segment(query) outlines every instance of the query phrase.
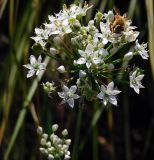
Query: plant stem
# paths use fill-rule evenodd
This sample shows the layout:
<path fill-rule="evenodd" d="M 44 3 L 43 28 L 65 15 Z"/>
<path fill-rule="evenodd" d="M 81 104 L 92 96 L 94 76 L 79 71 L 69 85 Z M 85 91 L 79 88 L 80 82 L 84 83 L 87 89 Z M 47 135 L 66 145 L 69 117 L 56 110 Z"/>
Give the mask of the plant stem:
<path fill-rule="evenodd" d="M 73 148 L 72 159 L 73 160 L 78 160 L 78 148 L 80 136 L 80 129 L 81 125 L 82 115 L 83 111 L 81 107 L 81 104 L 83 100 L 83 98 L 80 99 L 78 114 L 77 121 L 75 136 L 75 140 Z"/>
<path fill-rule="evenodd" d="M 98 127 L 96 122 L 93 128 L 93 160 L 98 160 Z M 98 108 L 99 107 L 97 103 L 95 101 L 94 106 L 94 114 L 95 114 Z"/>

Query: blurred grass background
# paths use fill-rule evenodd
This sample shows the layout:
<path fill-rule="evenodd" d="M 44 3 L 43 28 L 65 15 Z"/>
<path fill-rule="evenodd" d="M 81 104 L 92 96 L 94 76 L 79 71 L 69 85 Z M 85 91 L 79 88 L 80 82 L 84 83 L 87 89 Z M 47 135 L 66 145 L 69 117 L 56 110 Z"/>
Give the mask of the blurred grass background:
<path fill-rule="evenodd" d="M 29 37 L 33 35 L 35 27 L 39 27 L 47 18 L 47 14 L 52 14 L 59 11 L 64 3 L 70 4 L 74 1 L 58 0 L 9 0 L 1 0 L 0 5 L 0 88 L 0 159 L 9 160 L 19 160 L 28 159 L 32 160 L 41 159 L 46 159 L 38 152 L 39 140 L 36 134 L 36 126 L 39 122 L 48 134 L 51 132 L 51 123 L 58 123 L 60 126 L 60 130 L 65 127 L 69 129 L 70 137 L 73 141 L 71 146 L 72 158 L 74 160 L 132 160 L 154 160 L 154 85 L 153 81 L 154 77 L 154 19 L 153 0 L 89 0 L 89 3 L 94 5 L 93 9 L 88 13 L 87 20 L 91 19 L 96 10 L 103 12 L 113 8 L 113 5 L 117 6 L 122 13 L 128 12 L 128 17 L 132 19 L 134 25 L 138 26 L 140 33 L 139 39 L 142 43 L 148 41 L 150 60 L 145 62 L 140 59 L 136 59 L 137 63 L 145 69 L 145 77 L 143 85 L 147 87 L 141 91 L 141 95 L 137 95 L 130 89 L 123 86 L 123 93 L 119 98 L 120 103 L 118 107 L 112 107 L 108 110 L 98 109 L 97 104 L 86 104 L 82 112 L 79 116 L 83 117 L 76 132 L 77 114 L 79 108 L 75 108 L 73 111 L 68 108 L 60 108 L 54 106 L 59 103 L 54 99 L 49 99 L 42 89 L 41 82 L 56 79 L 52 72 L 52 68 L 48 69 L 47 73 L 40 75 L 37 80 L 31 79 L 26 80 L 26 72 L 22 65 L 27 63 L 28 57 L 32 52 L 31 47 L 33 43 Z M 45 58 L 47 64 L 49 59 Z M 55 64 L 54 60 L 51 64 Z"/>

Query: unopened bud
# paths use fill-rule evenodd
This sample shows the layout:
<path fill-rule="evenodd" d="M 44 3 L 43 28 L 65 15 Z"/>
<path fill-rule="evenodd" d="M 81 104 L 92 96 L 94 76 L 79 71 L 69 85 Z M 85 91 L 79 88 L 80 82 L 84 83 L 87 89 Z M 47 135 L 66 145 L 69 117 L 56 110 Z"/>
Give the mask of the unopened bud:
<path fill-rule="evenodd" d="M 69 155 L 65 155 L 64 160 L 67 160 L 71 158 Z"/>
<path fill-rule="evenodd" d="M 56 69 L 61 73 L 65 73 L 66 71 L 64 66 L 62 65 Z"/>
<path fill-rule="evenodd" d="M 79 71 L 79 76 L 80 78 L 84 78 L 86 76 L 86 72 L 82 70 Z"/>
<path fill-rule="evenodd" d="M 48 155 L 48 160 L 53 160 L 54 158 L 55 157 L 51 154 Z"/>
<path fill-rule="evenodd" d="M 49 50 L 52 55 L 56 55 L 57 54 L 57 50 L 54 48 L 50 48 Z"/>
<path fill-rule="evenodd" d="M 42 127 L 39 126 L 37 129 L 37 132 L 40 136 L 43 132 L 43 131 Z"/>
<path fill-rule="evenodd" d="M 63 137 L 64 136 L 67 136 L 68 134 L 67 128 L 66 130 L 65 128 L 62 132 Z"/>
<path fill-rule="evenodd" d="M 57 131 L 58 127 L 58 126 L 59 125 L 56 124 L 52 125 L 52 130 L 53 132 Z"/>
<path fill-rule="evenodd" d="M 71 143 L 71 139 L 67 139 L 66 141 L 65 139 L 65 143 L 68 145 L 72 144 Z"/>
<path fill-rule="evenodd" d="M 130 61 L 133 57 L 133 52 L 128 52 L 128 53 L 124 55 L 124 60 L 126 61 Z"/>

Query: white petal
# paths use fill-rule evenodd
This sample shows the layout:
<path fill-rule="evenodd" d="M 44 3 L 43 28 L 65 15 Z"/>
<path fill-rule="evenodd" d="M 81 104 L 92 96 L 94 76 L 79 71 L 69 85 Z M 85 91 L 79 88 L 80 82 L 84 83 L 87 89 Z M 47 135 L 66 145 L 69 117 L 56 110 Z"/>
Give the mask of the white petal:
<path fill-rule="evenodd" d="M 148 59 L 149 55 L 148 56 L 147 51 L 139 51 L 139 53 L 143 59 Z"/>
<path fill-rule="evenodd" d="M 117 100 L 115 96 L 109 96 L 109 102 L 114 105 L 117 106 Z"/>
<path fill-rule="evenodd" d="M 31 55 L 30 58 L 30 64 L 32 64 L 32 65 L 36 63 L 36 59 L 35 56 Z"/>
<path fill-rule="evenodd" d="M 77 89 L 77 87 L 78 86 L 74 85 L 70 87 L 70 90 L 73 92 L 71 93 L 75 93 Z"/>
<path fill-rule="evenodd" d="M 78 53 L 83 57 L 85 55 L 85 51 L 81 50 L 78 50 Z"/>
<path fill-rule="evenodd" d="M 59 97 L 61 98 L 65 98 L 65 96 L 64 92 L 58 92 Z"/>
<path fill-rule="evenodd" d="M 106 91 L 106 89 L 104 85 L 101 85 L 101 91 L 104 92 Z"/>
<path fill-rule="evenodd" d="M 35 71 L 33 70 L 29 70 L 27 75 L 27 79 L 28 78 L 34 75 L 35 73 Z"/>
<path fill-rule="evenodd" d="M 107 90 L 113 90 L 114 86 L 114 82 L 113 81 L 109 83 L 107 87 Z"/>
<path fill-rule="evenodd" d="M 67 102 L 72 109 L 74 106 L 74 100 L 75 99 L 71 98 L 67 100 Z"/>
<path fill-rule="evenodd" d="M 91 54 L 93 51 L 93 46 L 90 44 L 88 44 L 86 48 L 86 53 Z"/>
<path fill-rule="evenodd" d="M 69 90 L 69 88 L 67 86 L 63 85 L 63 87 L 62 87 L 65 92 L 68 92 Z"/>
<path fill-rule="evenodd" d="M 104 94 L 105 93 L 101 92 L 96 96 L 100 99 L 103 99 L 104 98 Z"/>
<path fill-rule="evenodd" d="M 137 82 L 138 81 L 140 81 L 144 78 L 144 74 L 142 74 L 136 77 Z"/>
<path fill-rule="evenodd" d="M 106 106 L 108 102 L 108 99 L 106 98 L 103 99 L 103 104 Z"/>
<path fill-rule="evenodd" d="M 73 98 L 76 99 L 80 98 L 80 96 L 76 94 L 74 94 Z"/>
<path fill-rule="evenodd" d="M 100 28 L 102 33 L 103 33 L 105 25 L 103 22 L 100 22 Z"/>
<path fill-rule="evenodd" d="M 30 64 L 26 64 L 28 65 L 23 65 L 24 67 L 30 69 L 30 70 L 33 69 L 32 65 Z"/>
<path fill-rule="evenodd" d="M 46 68 L 46 64 L 45 63 L 41 63 L 39 66 L 40 71 L 41 70 L 45 70 Z"/>
<path fill-rule="evenodd" d="M 41 63 L 42 59 L 41 54 L 38 58 L 38 63 Z"/>
<path fill-rule="evenodd" d="M 107 38 L 103 38 L 103 43 L 105 46 L 108 42 L 108 39 Z"/>
<path fill-rule="evenodd" d="M 115 95 L 114 96 L 120 93 L 122 91 L 116 90 L 112 90 L 111 93 L 111 95 Z"/>
<path fill-rule="evenodd" d="M 79 58 L 76 63 L 79 64 L 85 64 L 86 63 L 86 59 L 82 57 L 83 58 Z"/>
<path fill-rule="evenodd" d="M 137 86 L 133 86 L 134 91 L 138 94 L 139 94 L 139 87 Z"/>
<path fill-rule="evenodd" d="M 41 34 L 42 33 L 42 29 L 38 28 L 35 28 L 35 33 L 37 34 Z"/>
<path fill-rule="evenodd" d="M 91 64 L 90 62 L 87 62 L 86 65 L 88 69 L 90 68 Z"/>
<path fill-rule="evenodd" d="M 40 72 L 40 70 L 37 70 L 36 73 L 37 76 Z"/>

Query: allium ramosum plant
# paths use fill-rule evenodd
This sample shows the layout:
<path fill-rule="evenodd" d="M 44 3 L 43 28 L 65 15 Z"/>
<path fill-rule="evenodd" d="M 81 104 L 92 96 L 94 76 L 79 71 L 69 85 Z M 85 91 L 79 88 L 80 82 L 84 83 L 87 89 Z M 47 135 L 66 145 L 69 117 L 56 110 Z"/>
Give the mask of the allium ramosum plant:
<path fill-rule="evenodd" d="M 121 84 L 129 85 L 138 95 L 141 88 L 145 87 L 140 83 L 144 76 L 143 69 L 141 69 L 131 60 L 135 57 L 138 56 L 144 60 L 148 59 L 147 48 L 147 44 L 141 43 L 138 42 L 139 31 L 136 31 L 137 27 L 132 25 L 131 20 L 127 19 L 125 15 L 122 16 L 118 13 L 111 10 L 106 13 L 97 12 L 92 20 L 89 21 L 88 24 L 84 23 L 84 17 L 88 11 L 92 8 L 92 5 L 89 6 L 86 2 L 84 5 L 80 4 L 73 4 L 68 7 L 64 5 L 62 10 L 56 14 L 48 16 L 48 20 L 39 28 L 35 28 L 35 34 L 32 38 L 35 42 L 32 48 L 39 56 L 38 61 L 32 54 L 30 57 L 30 64 L 24 65 L 25 67 L 29 69 L 27 76 L 28 78 L 36 74 L 36 77 L 41 71 L 50 67 L 50 66 L 41 62 L 41 55 L 48 56 L 55 60 L 59 66 L 52 66 L 54 71 L 59 73 L 59 77 L 58 81 L 50 80 L 53 82 L 44 82 L 43 85 L 44 91 L 50 96 L 58 93 L 60 100 L 59 104 L 64 104 L 64 103 L 72 108 L 77 104 L 81 105 L 85 101 L 100 101 L 100 107 L 111 105 L 117 106 L 118 104 L 117 99 L 118 95 L 122 93 L 122 90 L 117 88 Z M 52 143 L 47 141 L 45 137 L 41 139 L 45 140 L 40 143 L 47 147 L 40 148 L 41 152 L 44 153 L 48 150 L 50 150 L 51 145 L 47 145 Z M 52 151 L 48 153 L 48 159 L 54 159 L 55 157 Z M 64 159 L 71 156 L 66 154 Z M 41 131 L 41 136 L 45 135 Z M 121 49 L 125 47 L 125 51 Z M 75 102 L 79 100 L 79 103 Z"/>

